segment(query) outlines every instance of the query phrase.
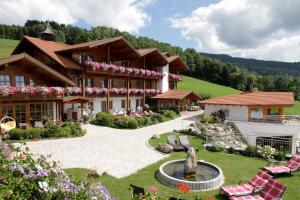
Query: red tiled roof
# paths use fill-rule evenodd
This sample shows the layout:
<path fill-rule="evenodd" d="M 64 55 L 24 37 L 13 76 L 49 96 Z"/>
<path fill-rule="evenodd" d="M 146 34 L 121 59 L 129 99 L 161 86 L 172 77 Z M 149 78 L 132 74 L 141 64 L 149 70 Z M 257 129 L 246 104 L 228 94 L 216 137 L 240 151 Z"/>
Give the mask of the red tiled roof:
<path fill-rule="evenodd" d="M 65 57 L 54 52 L 62 50 L 70 46 L 70 45 L 65 44 L 56 42 L 43 40 L 38 38 L 28 37 L 30 36 L 24 36 L 24 38 L 42 51 L 54 60 L 61 65 L 66 68 L 75 69 L 81 69 L 80 65 L 72 60 Z"/>
<path fill-rule="evenodd" d="M 190 98 L 195 100 L 199 100 L 202 98 L 193 92 L 194 91 L 188 90 L 168 90 L 167 92 L 160 94 L 151 98 L 156 99 L 166 99 L 181 100 L 185 98 L 186 97 L 190 96 Z"/>
<path fill-rule="evenodd" d="M 233 95 L 214 98 L 205 100 L 200 102 L 200 103 L 204 104 L 223 105 L 241 105 L 252 106 L 256 106 L 263 105 L 261 106 L 277 105 L 281 105 L 290 106 L 294 104 L 294 94 L 291 92 L 249 92 L 245 93 L 242 93 Z"/>

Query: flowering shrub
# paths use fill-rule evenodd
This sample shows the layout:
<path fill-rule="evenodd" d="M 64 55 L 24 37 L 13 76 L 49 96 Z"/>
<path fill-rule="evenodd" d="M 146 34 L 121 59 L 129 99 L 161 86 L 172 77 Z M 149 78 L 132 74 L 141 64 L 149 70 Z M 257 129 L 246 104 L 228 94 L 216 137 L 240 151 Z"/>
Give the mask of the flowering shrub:
<path fill-rule="evenodd" d="M 177 75 L 169 73 L 169 79 L 176 81 L 181 81 L 181 77 Z"/>
<path fill-rule="evenodd" d="M 55 162 L 48 162 L 46 157 L 41 156 L 36 159 L 33 159 L 32 155 L 26 151 L 17 153 L 16 156 L 12 157 L 10 147 L 5 143 L 1 143 L 0 146 L 0 199 L 63 199 L 67 200 L 72 199 L 80 199 L 85 200 L 89 199 L 102 200 L 113 200 L 113 198 L 105 187 L 99 183 L 94 183 L 84 180 L 78 184 L 72 182 L 60 166 Z"/>
<path fill-rule="evenodd" d="M 0 89 L 0 95 L 3 96 L 7 96 L 20 94 L 33 95 L 37 95 L 39 94 L 43 96 L 46 96 L 54 94 L 57 95 L 63 95 L 65 91 L 65 89 L 61 87 L 46 87 L 40 86 L 36 87 L 28 86 L 17 87 L 5 86 L 1 86 Z"/>
<path fill-rule="evenodd" d="M 269 159 L 273 158 L 274 154 L 275 156 L 276 151 L 275 149 L 268 145 L 264 146 L 257 146 L 257 151 L 261 157 L 263 157 L 265 159 Z"/>
<path fill-rule="evenodd" d="M 85 61 L 84 65 L 89 66 L 95 71 L 110 72 L 116 73 L 117 72 L 121 74 L 128 75 L 140 75 L 153 78 L 161 78 L 164 76 L 163 73 L 149 70 L 146 70 L 138 68 L 132 68 L 120 66 L 118 66 L 111 64 L 101 63 L 90 61 Z"/>

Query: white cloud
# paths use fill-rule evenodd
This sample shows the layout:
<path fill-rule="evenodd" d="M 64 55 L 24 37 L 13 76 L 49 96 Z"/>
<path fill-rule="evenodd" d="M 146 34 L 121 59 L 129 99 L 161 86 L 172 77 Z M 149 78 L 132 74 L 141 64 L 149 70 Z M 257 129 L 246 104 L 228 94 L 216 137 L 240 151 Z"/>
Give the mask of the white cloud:
<path fill-rule="evenodd" d="M 291 0 L 287 1 L 277 0 L 223 0 L 217 3 L 209 5 L 205 7 L 200 7 L 193 11 L 190 15 L 179 18 L 173 17 L 169 19 L 171 26 L 181 30 L 181 34 L 188 40 L 195 42 L 198 50 L 203 51 L 217 53 L 227 53 L 236 56 L 252 57 L 262 59 L 292 61 L 300 61 L 300 13 L 298 10 L 300 7 L 300 0 Z"/>
<path fill-rule="evenodd" d="M 0 11 L 0 23 L 9 24 L 16 24 L 23 25 L 27 19 L 48 20 L 54 20 L 60 23 L 73 24 L 79 20 L 83 20 L 94 26 L 99 25 L 104 25 L 114 27 L 124 31 L 127 31 L 131 33 L 135 33 L 139 31 L 139 29 L 145 26 L 151 21 L 151 17 L 144 10 L 145 6 L 149 5 L 154 0 L 1 0 Z"/>

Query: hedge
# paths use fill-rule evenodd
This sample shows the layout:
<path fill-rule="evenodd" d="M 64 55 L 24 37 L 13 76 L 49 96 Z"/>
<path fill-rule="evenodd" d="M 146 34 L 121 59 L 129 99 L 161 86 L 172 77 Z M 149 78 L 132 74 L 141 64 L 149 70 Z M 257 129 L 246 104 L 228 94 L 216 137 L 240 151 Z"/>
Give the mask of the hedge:
<path fill-rule="evenodd" d="M 65 123 L 64 123 L 60 126 L 55 124 L 47 123 L 45 124 L 45 128 L 31 128 L 23 129 L 17 128 L 10 130 L 9 134 L 11 140 L 31 139 L 36 138 L 49 138 L 53 137 L 57 138 L 64 137 L 74 137 L 83 136 L 85 133 L 85 131 L 81 129 L 80 125 L 79 123 L 71 122 L 67 122 Z"/>
<path fill-rule="evenodd" d="M 92 123 L 96 125 L 105 126 L 115 128 L 123 128 L 134 129 L 155 124 L 167 121 L 174 119 L 178 116 L 175 111 L 171 110 L 161 110 L 155 114 L 151 116 L 143 116 L 135 118 L 134 117 L 118 116 L 114 116 L 114 115 L 102 112 L 96 114 L 96 118 L 95 119 Z"/>

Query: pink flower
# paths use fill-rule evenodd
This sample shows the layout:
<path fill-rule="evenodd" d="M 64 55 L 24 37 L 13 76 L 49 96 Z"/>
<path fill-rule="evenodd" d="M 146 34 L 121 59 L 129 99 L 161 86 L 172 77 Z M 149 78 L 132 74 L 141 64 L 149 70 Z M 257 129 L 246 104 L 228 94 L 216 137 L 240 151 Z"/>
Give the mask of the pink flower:
<path fill-rule="evenodd" d="M 157 193 L 157 188 L 155 186 L 151 186 L 148 188 L 148 192 L 151 193 Z"/>

